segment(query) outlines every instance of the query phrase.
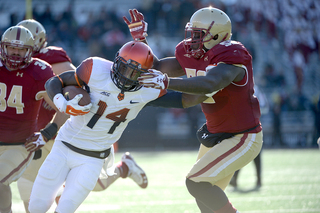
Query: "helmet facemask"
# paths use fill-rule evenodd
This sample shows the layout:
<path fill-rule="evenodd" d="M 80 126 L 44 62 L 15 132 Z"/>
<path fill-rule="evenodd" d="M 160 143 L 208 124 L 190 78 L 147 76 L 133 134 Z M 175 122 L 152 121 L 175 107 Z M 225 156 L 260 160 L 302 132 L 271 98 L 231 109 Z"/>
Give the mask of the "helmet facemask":
<path fill-rule="evenodd" d="M 188 22 L 186 26 L 185 31 L 184 47 L 187 53 L 192 55 L 195 58 L 200 58 L 205 54 L 208 49 L 206 48 L 204 44 L 209 41 L 213 39 L 213 40 L 217 40 L 218 39 L 218 35 L 212 35 L 210 32 L 212 26 L 214 22 L 212 22 L 209 28 L 210 29 L 192 27 L 192 23 Z"/>
<path fill-rule="evenodd" d="M 114 61 L 114 64 L 113 64 L 111 76 L 113 81 L 118 88 L 121 89 L 121 92 L 130 92 L 139 90 L 139 89 L 143 86 L 139 85 L 138 77 L 140 77 L 141 73 L 145 73 L 149 71 L 141 68 L 141 64 L 135 61 L 130 59 L 127 61 L 123 58 L 121 56 L 117 56 Z"/>

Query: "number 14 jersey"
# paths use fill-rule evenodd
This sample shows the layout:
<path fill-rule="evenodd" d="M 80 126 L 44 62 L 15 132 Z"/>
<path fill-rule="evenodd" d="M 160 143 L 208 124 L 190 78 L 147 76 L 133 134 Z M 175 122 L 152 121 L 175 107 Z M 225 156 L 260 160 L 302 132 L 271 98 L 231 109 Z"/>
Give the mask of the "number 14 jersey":
<path fill-rule="evenodd" d="M 93 105 L 89 113 L 82 116 L 71 116 L 61 128 L 57 137 L 57 140 L 61 140 L 69 143 L 79 148 L 87 150 L 100 151 L 108 148 L 119 139 L 130 121 L 134 119 L 145 105 L 149 102 L 165 94 L 165 90 L 161 90 L 143 87 L 137 91 L 133 92 L 124 92 L 124 100 L 119 100 L 118 96 L 121 91 L 113 82 L 111 78 L 111 69 L 114 62 L 97 57 L 90 57 L 82 62 L 76 70 L 77 75 L 89 86 L 91 102 Z"/>

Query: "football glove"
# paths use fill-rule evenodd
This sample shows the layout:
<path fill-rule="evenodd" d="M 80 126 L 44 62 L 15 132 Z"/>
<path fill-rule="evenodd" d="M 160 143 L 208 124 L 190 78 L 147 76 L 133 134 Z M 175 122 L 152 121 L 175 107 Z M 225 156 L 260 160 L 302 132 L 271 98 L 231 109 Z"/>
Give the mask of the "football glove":
<path fill-rule="evenodd" d="M 75 116 L 82 115 L 89 113 L 92 106 L 92 103 L 89 104 L 84 106 L 81 106 L 78 104 L 83 95 L 81 94 L 76 95 L 74 98 L 68 101 L 65 98 L 61 93 L 59 93 L 55 95 L 53 101 L 55 105 L 61 113 L 62 112 L 71 115 Z"/>
<path fill-rule="evenodd" d="M 125 23 L 127 24 L 132 37 L 134 40 L 139 41 L 143 40 L 148 36 L 147 33 L 147 28 L 148 24 L 144 21 L 144 17 L 142 13 L 139 12 L 135 9 L 130 9 L 129 11 L 131 19 L 131 23 L 124 15 L 123 18 Z"/>
<path fill-rule="evenodd" d="M 26 139 L 25 146 L 25 148 L 28 150 L 26 151 L 33 152 L 39 150 L 40 148 L 44 146 L 46 142 L 41 133 L 37 132 L 38 133 L 34 133 L 33 135 Z"/>
<path fill-rule="evenodd" d="M 169 85 L 169 79 L 167 75 L 168 74 L 163 74 L 162 72 L 152 69 L 148 69 L 149 73 L 141 73 L 141 75 L 138 79 L 140 85 L 144 85 L 143 86 L 148 88 L 163 89 L 167 89 Z"/>

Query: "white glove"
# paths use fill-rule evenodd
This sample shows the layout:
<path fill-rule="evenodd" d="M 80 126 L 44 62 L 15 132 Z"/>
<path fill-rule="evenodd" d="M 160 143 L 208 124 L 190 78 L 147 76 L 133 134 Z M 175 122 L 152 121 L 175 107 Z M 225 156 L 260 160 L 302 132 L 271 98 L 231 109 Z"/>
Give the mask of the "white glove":
<path fill-rule="evenodd" d="M 80 106 L 78 103 L 83 96 L 82 94 L 79 94 L 75 96 L 72 100 L 67 101 L 64 96 L 60 93 L 59 93 L 55 95 L 53 101 L 55 105 L 61 113 L 62 112 L 71 115 L 75 116 L 82 115 L 89 113 L 92 106 L 92 103 L 89 104 L 84 106 Z"/>
<path fill-rule="evenodd" d="M 39 149 L 44 146 L 46 142 L 43 137 L 41 133 L 37 132 L 38 133 L 33 133 L 35 134 L 28 138 L 27 139 L 25 143 L 25 147 L 27 150 L 28 151 L 33 152 Z"/>
<path fill-rule="evenodd" d="M 141 76 L 138 78 L 139 84 L 144 86 L 145 87 L 149 88 L 149 87 L 157 89 L 167 89 L 169 84 L 169 79 L 167 75 L 168 74 L 163 74 L 162 72 L 152 69 L 148 69 L 149 73 L 141 73 Z"/>

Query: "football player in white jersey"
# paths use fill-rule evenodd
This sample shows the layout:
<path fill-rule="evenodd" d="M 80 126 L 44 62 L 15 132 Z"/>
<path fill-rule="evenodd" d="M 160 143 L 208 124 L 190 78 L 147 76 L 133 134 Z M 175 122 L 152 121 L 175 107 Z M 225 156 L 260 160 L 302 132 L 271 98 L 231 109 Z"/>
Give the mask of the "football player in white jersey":
<path fill-rule="evenodd" d="M 55 110 L 49 106 L 44 100 L 41 105 L 37 122 L 38 128 L 40 130 L 44 128 L 47 131 L 41 131 L 47 138 L 51 138 L 42 148 L 37 151 L 40 155 L 32 161 L 17 182 L 20 196 L 24 204 L 26 212 L 28 213 L 28 205 L 33 183 L 40 167 L 51 150 L 54 141 L 55 135 L 58 129 L 53 123 L 49 123 L 54 118 Z M 65 51 L 61 47 L 51 46 L 47 46 L 46 31 L 42 24 L 35 20 L 31 19 L 27 19 L 18 23 L 17 26 L 22 26 L 28 29 L 33 34 L 34 40 L 33 57 L 41 59 L 49 63 L 52 67 L 53 72 L 57 75 L 65 71 L 74 70 L 77 68 L 71 63 L 71 60 Z M 115 170 L 116 175 L 112 176 L 112 178 L 107 178 L 103 177 L 99 178 L 93 190 L 94 191 L 101 191 L 106 189 L 116 180 L 120 177 L 125 178 L 129 177 L 142 188 L 146 188 L 148 184 L 147 176 L 143 169 L 137 164 L 129 152 L 127 152 L 122 155 L 121 161 L 117 163 Z M 63 189 L 63 185 L 55 200 L 58 202 Z M 48 123 L 49 124 L 47 128 L 45 128 Z"/>
<path fill-rule="evenodd" d="M 46 83 L 46 89 L 50 97 L 60 111 L 72 115 L 61 128 L 56 138 L 53 148 L 40 169 L 34 184 L 30 198 L 29 209 L 30 213 L 46 212 L 50 207 L 60 186 L 65 182 L 65 187 L 55 212 L 75 212 L 96 184 L 102 167 L 106 167 L 106 176 L 112 178 L 115 170 L 113 162 L 114 156 L 112 144 L 118 141 L 129 122 L 134 119 L 146 104 L 156 99 L 169 98 L 163 102 L 163 107 L 173 107 L 186 108 L 197 104 L 208 98 L 204 96 L 194 96 L 180 93 L 172 96 L 165 90 L 159 90 L 140 86 L 137 80 L 141 73 L 147 72 L 153 65 L 153 52 L 145 43 L 131 41 L 122 46 L 113 62 L 99 57 L 91 57 L 83 61 L 75 71 L 68 71 L 52 78 Z M 68 102 L 62 94 L 62 88 L 68 85 L 76 85 L 90 89 L 91 103 L 85 106 L 77 105 L 82 95 L 78 95 Z"/>

